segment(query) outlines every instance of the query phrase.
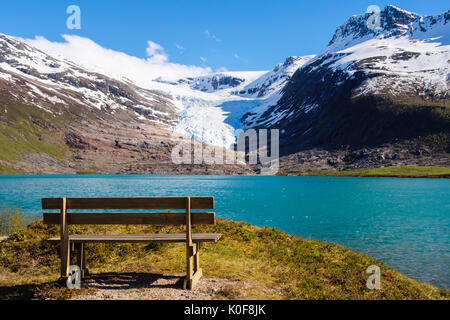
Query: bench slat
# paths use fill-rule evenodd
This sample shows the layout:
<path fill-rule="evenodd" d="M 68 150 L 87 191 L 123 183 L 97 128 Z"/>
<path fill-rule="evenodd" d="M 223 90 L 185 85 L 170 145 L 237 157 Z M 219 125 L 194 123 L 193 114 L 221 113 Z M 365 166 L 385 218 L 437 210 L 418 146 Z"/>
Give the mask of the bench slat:
<path fill-rule="evenodd" d="M 186 242 L 186 234 L 121 234 L 117 235 L 69 235 L 69 242 L 80 243 L 138 243 L 161 242 Z M 221 234 L 212 233 L 214 234 L 192 234 L 192 238 L 193 242 L 215 242 L 219 240 L 221 236 Z M 49 241 L 54 242 L 60 242 L 60 237 L 53 238 L 47 240 Z"/>
<path fill-rule="evenodd" d="M 186 198 L 182 197 L 147 197 L 145 198 L 67 198 L 67 209 L 146 209 L 186 209 Z M 191 209 L 214 209 L 214 197 L 191 197 Z M 61 198 L 42 198 L 42 209 L 61 209 Z"/>
<path fill-rule="evenodd" d="M 85 212 L 81 213 L 67 213 L 68 221 L 68 225 L 83 225 L 90 224 L 113 225 L 117 224 L 126 225 L 138 224 L 169 225 L 186 225 L 186 213 L 182 212 L 169 213 L 165 212 L 158 213 L 154 212 L 144 212 L 140 213 L 124 212 L 102 212 L 90 213 Z M 191 214 L 191 223 L 199 225 L 211 224 L 215 224 L 215 214 L 210 212 L 198 212 Z M 43 215 L 44 223 L 57 225 L 60 224 L 60 213 L 44 213 Z"/>

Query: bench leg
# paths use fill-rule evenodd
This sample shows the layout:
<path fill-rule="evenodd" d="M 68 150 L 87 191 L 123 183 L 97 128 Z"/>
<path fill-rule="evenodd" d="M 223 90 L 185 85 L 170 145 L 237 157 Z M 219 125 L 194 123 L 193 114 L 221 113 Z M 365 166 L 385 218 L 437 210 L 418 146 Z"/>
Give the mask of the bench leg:
<path fill-rule="evenodd" d="M 194 274 L 191 280 L 191 289 L 194 289 L 196 285 L 202 276 L 202 270 L 200 267 L 199 251 L 200 249 L 200 242 L 198 242 L 194 245 L 196 246 L 195 250 L 194 259 Z"/>
<path fill-rule="evenodd" d="M 70 252 L 71 252 L 69 243 L 63 241 L 61 244 L 61 277 L 65 278 L 68 277 L 70 262 Z"/>
<path fill-rule="evenodd" d="M 191 290 L 195 288 L 196 285 L 202 276 L 202 270 L 199 264 L 199 255 L 200 243 L 195 243 L 188 247 L 190 248 L 187 251 L 187 273 L 186 278 L 184 281 L 183 289 Z"/>
<path fill-rule="evenodd" d="M 86 268 L 85 248 L 85 247 L 84 243 L 80 243 L 78 244 L 77 245 L 77 264 L 80 268 L 81 272 L 81 276 L 84 277 L 87 275 Z"/>
<path fill-rule="evenodd" d="M 193 269 L 193 258 L 194 254 L 193 253 L 195 247 L 192 243 L 192 245 L 187 245 L 186 248 L 186 262 L 187 266 L 186 271 L 186 277 L 184 281 L 183 288 L 185 290 L 191 290 L 192 288 L 192 278 L 194 274 Z"/>

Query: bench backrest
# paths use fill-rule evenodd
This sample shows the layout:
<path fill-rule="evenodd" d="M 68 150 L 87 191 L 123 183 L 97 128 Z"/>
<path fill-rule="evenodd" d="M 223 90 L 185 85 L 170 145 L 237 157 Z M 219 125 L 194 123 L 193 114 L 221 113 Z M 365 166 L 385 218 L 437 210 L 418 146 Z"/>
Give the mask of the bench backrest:
<path fill-rule="evenodd" d="M 191 209 L 214 209 L 214 197 L 149 197 L 145 198 L 42 198 L 42 209 L 47 210 L 60 210 L 60 212 L 44 212 L 44 224 L 62 224 L 61 214 L 64 213 L 68 225 L 97 224 L 143 224 L 166 225 L 207 224 L 215 224 L 215 216 L 214 212 L 191 212 Z M 152 210 L 173 209 L 175 210 L 184 209 L 186 212 L 67 212 L 70 210 L 130 210 L 134 209 L 139 210 Z"/>

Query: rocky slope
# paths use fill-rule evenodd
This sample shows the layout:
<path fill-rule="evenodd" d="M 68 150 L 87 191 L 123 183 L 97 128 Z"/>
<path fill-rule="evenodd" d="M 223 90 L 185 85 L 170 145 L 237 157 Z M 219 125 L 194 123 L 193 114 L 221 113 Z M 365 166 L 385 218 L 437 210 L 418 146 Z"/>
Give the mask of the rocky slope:
<path fill-rule="evenodd" d="M 184 78 L 172 81 L 161 78 L 156 79 L 157 82 L 177 86 L 186 87 L 192 90 L 210 93 L 221 91 L 232 91 L 234 94 L 239 88 L 243 88 L 247 84 L 267 73 L 264 71 L 261 72 L 257 71 L 255 72 L 221 72 L 203 76 Z"/>
<path fill-rule="evenodd" d="M 68 106 L 77 106 L 81 109 L 98 109 L 109 114 L 114 114 L 119 109 L 127 110 L 139 119 L 145 119 L 155 122 L 168 125 L 175 123 L 177 119 L 177 114 L 171 97 L 154 91 L 143 89 L 124 79 L 114 79 L 82 68 L 67 60 L 49 55 L 15 38 L 0 34 L 0 87 L 5 94 L 10 94 L 17 101 L 38 107 L 48 112 L 58 115 Z"/>
<path fill-rule="evenodd" d="M 271 71 L 266 73 L 251 83 L 244 87 L 244 89 L 236 93 L 243 96 L 248 96 L 260 98 L 266 98 L 278 92 L 288 83 L 295 72 L 315 56 L 313 55 L 299 57 L 295 56 L 288 57 L 284 62 L 279 64 Z"/>

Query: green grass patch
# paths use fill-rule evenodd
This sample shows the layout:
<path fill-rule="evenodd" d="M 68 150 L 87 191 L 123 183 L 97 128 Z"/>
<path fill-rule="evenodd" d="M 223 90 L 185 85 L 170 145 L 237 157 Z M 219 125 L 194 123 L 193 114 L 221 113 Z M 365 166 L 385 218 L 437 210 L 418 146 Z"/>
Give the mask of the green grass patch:
<path fill-rule="evenodd" d="M 64 159 L 68 148 L 61 137 L 55 133 L 61 125 L 60 121 L 51 114 L 35 107 L 18 104 L 10 105 L 0 108 L 0 160 L 15 161 L 21 155 L 25 153 L 45 153 L 59 159 Z"/>
<path fill-rule="evenodd" d="M 427 177 L 431 178 L 436 177 L 443 177 L 450 178 L 450 167 L 446 167 L 418 166 L 402 166 L 400 167 L 391 167 L 377 168 L 359 171 L 357 175 L 362 176 L 375 177 L 380 176 L 403 177 Z"/>
<path fill-rule="evenodd" d="M 218 219 L 215 226 L 196 226 L 193 232 L 222 232 L 222 238 L 216 243 L 205 243 L 201 250 L 200 261 L 205 278 L 215 278 L 238 280 L 236 285 L 230 285 L 219 292 L 223 297 L 237 299 L 449 299 L 449 291 L 432 286 L 409 278 L 368 256 L 335 244 L 292 236 L 273 228 L 260 228 L 241 222 Z M 44 240 L 58 234 L 58 226 L 46 226 L 39 220 L 32 223 L 28 228 L 17 233 L 0 243 L 0 299 L 66 299 L 72 295 L 85 292 L 70 291 L 57 281 L 59 273 L 58 245 L 49 243 Z M 181 244 L 87 244 L 87 263 L 91 274 L 110 273 L 127 273 L 180 274 L 185 273 L 185 246 Z M 76 234 L 91 233 L 182 233 L 184 228 L 171 226 L 71 226 L 71 232 Z M 378 265 L 381 269 L 381 290 L 369 290 L 366 286 L 367 277 L 366 270 L 369 265 Z M 251 288 L 240 285 L 239 283 L 253 283 Z"/>
<path fill-rule="evenodd" d="M 305 176 L 337 176 L 360 177 L 391 177 L 414 178 L 450 178 L 450 167 L 417 166 L 398 166 L 396 167 L 388 167 L 358 170 L 342 170 L 344 171 L 330 170 L 304 171 L 292 172 L 290 174 Z"/>
<path fill-rule="evenodd" d="M 16 174 L 21 173 L 21 172 L 17 170 L 0 164 L 0 174 Z"/>
<path fill-rule="evenodd" d="M 386 96 L 385 99 L 393 104 L 394 104 L 407 107 L 428 107 L 439 108 L 443 110 L 448 109 L 450 109 L 450 105 L 449 101 L 443 101 L 439 102 L 435 101 L 426 101 L 420 98 L 410 96 L 406 97 Z"/>
<path fill-rule="evenodd" d="M 77 171 L 77 174 L 85 175 L 98 174 L 98 171 L 93 169 L 87 169 L 83 170 Z"/>

